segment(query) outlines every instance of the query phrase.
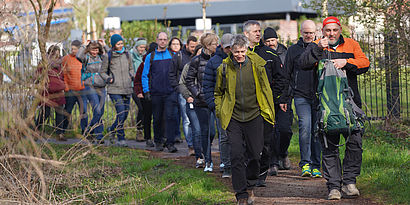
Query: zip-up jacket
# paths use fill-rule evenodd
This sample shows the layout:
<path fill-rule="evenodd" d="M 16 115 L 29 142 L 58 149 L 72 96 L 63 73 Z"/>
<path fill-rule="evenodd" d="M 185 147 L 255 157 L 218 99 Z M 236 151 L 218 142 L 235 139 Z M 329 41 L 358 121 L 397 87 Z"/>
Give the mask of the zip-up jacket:
<path fill-rule="evenodd" d="M 282 91 L 284 90 L 284 86 L 287 86 L 288 84 L 283 66 L 280 59 L 275 51 L 262 43 L 262 41 L 253 48 L 249 48 L 248 50 L 253 51 L 265 60 L 266 62 L 265 68 L 272 91 L 274 99 L 274 103 L 279 104 L 285 104 L 287 103 L 286 99 L 281 96 L 283 96 Z"/>
<path fill-rule="evenodd" d="M 91 56 L 89 53 L 85 53 L 85 47 L 81 46 L 78 51 L 76 56 L 78 60 L 82 63 L 85 68 L 84 74 L 88 76 L 88 78 L 82 80 L 85 86 L 90 86 L 100 88 L 105 87 L 107 78 L 109 77 L 106 72 L 104 72 L 102 68 L 103 60 L 108 60 L 108 55 L 107 57 L 106 51 L 104 54 L 95 56 L 95 57 Z M 103 48 L 106 49 L 106 47 Z"/>
<path fill-rule="evenodd" d="M 144 66 L 141 79 L 142 81 L 143 92 L 145 93 L 150 92 L 151 95 L 156 95 L 158 96 L 163 95 L 167 95 L 171 94 L 174 90 L 171 86 L 169 80 L 169 70 L 171 66 L 172 55 L 168 49 L 164 51 L 158 51 L 156 48 L 155 55 L 151 66 L 150 62 L 151 54 L 150 52 L 145 59 Z"/>
<path fill-rule="evenodd" d="M 223 49 L 219 46 L 216 51 L 215 55 L 212 57 L 210 59 L 206 65 L 204 73 L 203 82 L 203 87 L 204 99 L 211 110 L 215 110 L 214 94 L 216 79 L 217 73 L 217 69 L 225 58 L 229 56 L 223 51 Z"/>
<path fill-rule="evenodd" d="M 84 86 L 81 80 L 81 74 L 82 64 L 76 57 L 76 56 L 70 54 L 63 57 L 62 62 L 63 72 L 64 76 L 64 80 L 66 87 L 65 91 L 70 91 L 68 90 L 76 91 L 83 90 Z"/>
<path fill-rule="evenodd" d="M 362 51 L 360 47 L 359 43 L 354 40 L 349 38 L 345 38 L 341 35 L 339 40 L 339 44 L 335 48 L 327 49 L 328 48 L 322 49 L 318 47 L 319 39 L 309 44 L 305 52 L 302 53 L 300 59 L 300 65 L 302 69 L 317 69 L 317 64 L 321 59 L 326 59 L 330 56 L 331 59 L 347 59 L 347 63 L 342 69 L 346 71 L 348 82 L 349 87 L 353 90 L 354 96 L 353 101 L 361 108 L 361 99 L 360 94 L 358 89 L 357 76 L 364 73 L 368 71 L 370 63 L 368 59 Z"/>
<path fill-rule="evenodd" d="M 143 70 L 144 68 L 144 62 L 148 54 L 145 54 L 143 57 L 142 62 L 139 66 L 137 70 L 137 72 L 134 78 L 134 84 L 133 89 L 134 87 L 134 92 L 136 95 L 141 94 L 143 94 L 142 83 L 141 79 Z"/>
<path fill-rule="evenodd" d="M 133 93 L 133 82 L 134 74 L 133 76 L 134 71 L 132 62 L 131 57 L 127 50 L 123 51 L 125 52 L 119 53 L 112 51 L 111 61 L 109 66 L 109 61 L 108 57 L 104 58 L 102 67 L 103 73 L 107 73 L 109 68 L 110 73 L 110 77 L 113 79 L 113 83 L 107 85 L 107 93 L 110 94 L 128 95 Z M 108 75 L 107 77 L 104 81 L 108 79 Z"/>
<path fill-rule="evenodd" d="M 284 90 L 283 93 L 287 92 L 289 97 L 300 97 L 309 99 L 313 100 L 315 97 L 317 82 L 316 74 L 314 70 L 303 70 L 299 65 L 298 60 L 300 56 L 306 49 L 309 43 L 304 43 L 302 38 L 300 38 L 297 43 L 289 47 L 286 57 L 285 62 L 285 69 L 288 73 L 287 78 L 290 79 L 289 84 L 289 90 Z"/>
<path fill-rule="evenodd" d="M 215 89 L 215 112 L 218 119 L 220 119 L 222 128 L 226 130 L 232 117 L 234 107 L 235 107 L 237 75 L 238 70 L 235 67 L 231 57 L 229 57 L 224 59 L 222 64 L 218 68 Z M 273 125 L 275 116 L 273 99 L 271 90 L 265 68 L 266 61 L 253 52 L 248 51 L 246 55 L 248 56 L 252 67 L 257 102 L 259 106 L 261 116 Z M 223 68 L 223 64 L 226 64 L 225 77 L 224 79 L 222 72 Z"/>
<path fill-rule="evenodd" d="M 184 67 L 184 68 L 181 73 L 178 89 L 179 93 L 185 98 L 183 99 L 188 99 L 189 97 L 193 97 L 189 90 L 188 89 L 185 84 L 186 75 L 187 75 L 189 69 L 190 63 L 188 62 Z"/>
<path fill-rule="evenodd" d="M 275 50 L 277 54 L 281 60 L 282 64 L 285 64 L 285 60 L 287 52 L 287 50 L 286 46 L 285 46 L 282 44 L 278 43 L 277 49 Z"/>
<path fill-rule="evenodd" d="M 190 65 L 185 81 L 186 81 L 186 85 L 187 87 L 194 97 L 194 102 L 195 106 L 203 107 L 207 107 L 207 104 L 204 99 L 204 94 L 202 84 L 204 75 L 205 67 L 211 56 L 206 54 L 205 53 L 203 49 L 200 55 L 196 56 L 191 60 Z"/>
<path fill-rule="evenodd" d="M 186 64 L 191 61 L 192 57 L 191 58 L 192 54 L 186 50 L 186 46 L 184 46 L 181 51 L 177 52 L 172 58 L 172 63 L 169 72 L 169 79 L 171 86 L 175 89 L 173 90 L 178 91 L 178 87 L 181 73 L 185 65 Z"/>

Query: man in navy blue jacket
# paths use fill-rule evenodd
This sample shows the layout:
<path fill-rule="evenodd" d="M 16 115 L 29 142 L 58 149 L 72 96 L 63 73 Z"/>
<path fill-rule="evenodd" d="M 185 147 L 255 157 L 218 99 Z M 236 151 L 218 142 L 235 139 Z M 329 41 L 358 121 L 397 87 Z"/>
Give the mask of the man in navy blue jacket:
<path fill-rule="evenodd" d="M 214 56 L 210 58 L 207 64 L 204 72 L 203 87 L 204 97 L 207 104 L 211 111 L 214 112 L 215 108 L 214 97 L 214 92 L 216 80 L 217 73 L 217 69 L 222 62 L 222 60 L 226 58 L 231 51 L 231 40 L 234 35 L 227 33 L 222 36 L 221 41 L 221 46 L 218 47 L 216 52 Z M 217 123 L 218 135 L 220 138 L 220 151 L 221 163 L 220 167 L 223 172 L 222 177 L 225 178 L 231 177 L 230 149 L 230 145 L 225 131 L 221 128 L 218 118 Z"/>

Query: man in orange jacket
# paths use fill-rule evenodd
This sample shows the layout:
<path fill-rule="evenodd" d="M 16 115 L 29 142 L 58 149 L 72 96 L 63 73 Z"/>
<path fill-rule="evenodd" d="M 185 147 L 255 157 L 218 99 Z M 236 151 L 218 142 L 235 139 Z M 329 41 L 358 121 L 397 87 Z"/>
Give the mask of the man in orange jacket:
<path fill-rule="evenodd" d="M 71 42 L 71 53 L 63 57 L 62 64 L 64 77 L 64 81 L 66 85 L 65 92 L 65 100 L 66 98 L 65 111 L 66 111 L 64 120 L 63 125 L 64 130 L 66 130 L 68 126 L 69 122 L 69 118 L 71 118 L 71 114 L 74 106 L 77 102 L 81 115 L 81 128 L 83 133 L 88 121 L 87 115 L 85 115 L 86 111 L 86 99 L 83 95 L 84 85 L 81 79 L 81 75 L 82 63 L 75 57 L 81 45 L 81 41 L 75 40 Z"/>
<path fill-rule="evenodd" d="M 327 18 L 323 22 L 322 33 L 324 37 L 309 44 L 305 52 L 301 54 L 299 62 L 302 69 L 316 69 L 319 61 L 330 56 L 336 69 L 341 69 L 346 71 L 349 87 L 353 90 L 354 96 L 354 102 L 361 108 L 361 101 L 357 81 L 357 75 L 364 73 L 368 70 L 370 62 L 361 49 L 358 43 L 354 40 L 349 38 L 345 38 L 341 35 L 342 29 L 339 19 L 332 16 Z M 340 200 L 342 190 L 344 197 L 356 197 L 360 195 L 359 191 L 356 187 L 356 177 L 360 175 L 362 159 L 362 132 L 353 132 L 346 143 L 346 149 L 342 167 L 340 161 L 338 144 L 340 139 L 340 135 L 334 136 L 327 136 L 328 142 L 331 142 L 327 148 L 322 144 L 322 164 L 324 176 L 327 181 L 327 187 L 329 191 L 328 200 Z"/>

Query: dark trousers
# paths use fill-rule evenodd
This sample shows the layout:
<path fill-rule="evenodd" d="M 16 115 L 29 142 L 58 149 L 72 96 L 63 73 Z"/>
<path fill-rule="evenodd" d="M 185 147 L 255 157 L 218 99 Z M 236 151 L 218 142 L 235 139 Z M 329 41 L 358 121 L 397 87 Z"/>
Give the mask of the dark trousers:
<path fill-rule="evenodd" d="M 233 187 L 237 199 L 248 198 L 247 188 L 248 188 L 248 181 L 254 181 L 258 179 L 260 168 L 260 158 L 264 143 L 263 128 L 263 118 L 259 115 L 258 117 L 248 122 L 241 122 L 231 119 L 226 131 L 231 144 L 231 158 L 232 180 Z M 251 186 L 254 184 L 249 184 Z"/>
<path fill-rule="evenodd" d="M 288 156 L 288 148 L 290 144 L 291 138 L 293 133 L 291 128 L 293 120 L 293 111 L 290 104 L 287 105 L 287 111 L 285 112 L 281 110 L 279 104 L 275 104 L 275 124 L 273 141 L 271 144 L 272 157 L 271 160 L 271 165 L 279 166 L 279 160 L 284 158 Z"/>
<path fill-rule="evenodd" d="M 63 123 L 63 127 L 64 131 L 67 130 L 68 126 L 71 121 L 71 117 L 72 111 L 76 103 L 79 107 L 81 122 L 80 124 L 82 131 L 83 134 L 88 123 L 87 109 L 86 104 L 87 106 L 86 96 L 85 96 L 83 91 L 67 91 L 69 92 L 65 92 L 65 97 L 66 103 L 64 107 L 66 113 L 65 114 Z"/>
<path fill-rule="evenodd" d="M 151 140 L 151 133 L 152 115 L 152 102 L 147 100 L 143 98 L 140 99 L 141 102 L 143 113 L 144 138 L 145 139 L 147 140 Z"/>
<path fill-rule="evenodd" d="M 117 134 L 118 140 L 121 141 L 121 140 L 125 140 L 124 123 L 127 118 L 129 112 L 130 106 L 130 95 L 129 95 L 110 94 L 110 97 L 114 104 L 116 111 L 116 118 L 113 124 L 111 125 L 110 130 Z"/>
<path fill-rule="evenodd" d="M 271 149 L 272 145 L 271 144 L 274 134 L 274 128 L 272 124 L 265 120 L 263 120 L 263 141 L 264 141 L 260 164 L 260 171 L 259 180 L 265 181 L 264 180 L 266 179 L 271 159 Z"/>
<path fill-rule="evenodd" d="M 141 99 L 137 97 L 137 96 L 134 92 L 132 95 L 132 98 L 136 104 L 138 109 L 137 116 L 137 129 L 141 129 L 141 128 L 144 124 L 143 120 L 144 118 L 143 105 L 142 107 Z"/>
<path fill-rule="evenodd" d="M 327 181 L 327 186 L 328 190 L 336 189 L 340 190 L 342 184 L 346 185 L 351 184 L 356 184 L 356 177 L 360 175 L 362 160 L 362 136 L 361 132 L 354 132 L 348 139 L 346 145 L 345 156 L 343 160 L 343 164 L 342 166 L 339 154 L 339 148 L 335 145 L 339 145 L 340 135 L 336 136 L 327 136 L 328 148 L 325 148 L 323 139 L 321 136 L 322 148 L 322 164 L 324 177 Z"/>
<path fill-rule="evenodd" d="M 172 94 L 159 96 L 153 95 L 152 98 L 152 109 L 153 113 L 154 131 L 154 139 L 155 143 L 159 144 L 163 144 L 164 132 L 164 126 L 165 128 L 165 135 L 167 139 L 166 142 L 167 145 L 173 145 L 176 136 L 176 129 L 179 129 L 178 122 L 177 124 L 178 109 L 177 92 L 170 93 Z M 163 120 L 165 116 L 165 124 Z"/>
<path fill-rule="evenodd" d="M 60 134 L 64 133 L 63 125 L 64 117 L 64 112 L 65 112 L 62 105 L 58 106 L 52 108 L 55 110 L 55 130 L 56 134 Z M 38 115 L 35 121 L 35 126 L 36 124 L 37 129 L 39 129 L 39 126 L 44 124 L 44 123 L 49 117 L 51 113 L 51 109 L 49 106 L 43 105 L 41 107 L 40 105 L 40 110 Z"/>

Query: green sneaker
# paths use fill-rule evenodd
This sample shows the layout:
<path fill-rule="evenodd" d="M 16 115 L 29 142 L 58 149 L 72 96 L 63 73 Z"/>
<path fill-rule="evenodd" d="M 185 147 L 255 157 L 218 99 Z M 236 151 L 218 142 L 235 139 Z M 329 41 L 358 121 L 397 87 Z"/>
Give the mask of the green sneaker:
<path fill-rule="evenodd" d="M 312 172 L 312 177 L 315 178 L 322 178 L 322 174 L 321 174 L 320 170 L 316 169 L 313 169 Z"/>
<path fill-rule="evenodd" d="M 300 176 L 305 177 L 311 177 L 312 175 L 310 166 L 308 163 L 306 164 L 302 167 L 302 175 Z"/>

